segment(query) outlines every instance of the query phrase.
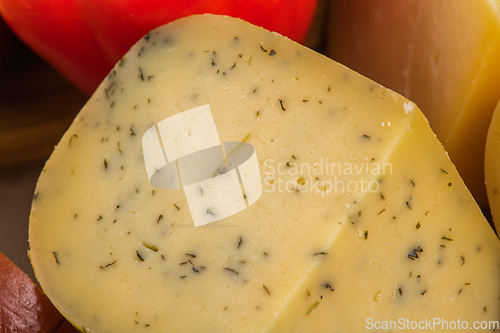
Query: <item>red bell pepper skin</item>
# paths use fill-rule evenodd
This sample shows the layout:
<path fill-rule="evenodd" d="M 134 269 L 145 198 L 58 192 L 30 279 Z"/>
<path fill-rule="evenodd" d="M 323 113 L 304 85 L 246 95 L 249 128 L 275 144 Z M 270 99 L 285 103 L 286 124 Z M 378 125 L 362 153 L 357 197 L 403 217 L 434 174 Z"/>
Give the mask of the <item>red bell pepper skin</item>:
<path fill-rule="evenodd" d="M 86 20 L 82 8 L 82 0 L 13 0 L 0 2 L 0 11 L 5 21 L 9 25 L 16 35 L 86 94 L 91 94 L 109 71 L 113 62 L 105 56 Z"/>
<path fill-rule="evenodd" d="M 303 44 L 316 9 L 317 0 L 134 0 L 0 0 L 0 13 L 11 28 L 23 41 L 80 89 L 89 95 L 94 91 L 113 66 L 134 43 L 152 29 L 179 18 L 193 14 L 207 13 L 228 15 L 241 18 L 249 22 L 277 32 Z"/>

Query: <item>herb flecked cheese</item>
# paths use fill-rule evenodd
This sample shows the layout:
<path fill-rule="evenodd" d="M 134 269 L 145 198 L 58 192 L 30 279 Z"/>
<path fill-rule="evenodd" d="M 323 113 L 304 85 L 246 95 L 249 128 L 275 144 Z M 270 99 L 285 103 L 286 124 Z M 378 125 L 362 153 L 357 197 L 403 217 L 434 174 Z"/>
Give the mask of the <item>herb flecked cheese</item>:
<path fill-rule="evenodd" d="M 419 109 L 413 103 L 337 63 L 283 37 L 233 18 L 206 15 L 184 18 L 153 31 L 138 42 L 114 68 L 76 118 L 48 160 L 37 185 L 30 220 L 30 256 L 38 281 L 58 309 L 78 328 L 86 332 L 358 332 L 366 330 L 368 321 L 433 319 L 472 321 L 500 320 L 500 244 Z M 211 224 L 195 227 L 183 189 L 160 189 L 150 185 L 141 140 L 147 130 L 171 116 L 209 104 L 220 142 L 244 142 L 255 149 L 262 183 L 262 195 L 248 208 Z M 214 180 L 225 175 L 214 168 Z"/>

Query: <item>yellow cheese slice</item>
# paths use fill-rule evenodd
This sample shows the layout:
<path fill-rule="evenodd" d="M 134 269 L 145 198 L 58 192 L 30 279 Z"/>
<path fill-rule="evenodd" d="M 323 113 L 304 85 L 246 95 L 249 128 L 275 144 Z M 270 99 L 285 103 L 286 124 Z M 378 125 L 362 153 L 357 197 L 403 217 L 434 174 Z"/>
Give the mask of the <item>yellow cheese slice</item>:
<path fill-rule="evenodd" d="M 500 149 L 500 100 L 497 105 L 489 128 L 486 145 L 485 158 L 485 173 L 486 185 L 491 212 L 497 233 L 500 229 Z"/>
<path fill-rule="evenodd" d="M 487 206 L 483 164 L 486 135 L 493 111 L 500 95 L 500 1 L 496 0 L 425 0 L 411 1 L 407 0 L 369 1 L 340 0 L 332 3 L 330 22 L 330 42 L 328 53 L 333 59 L 394 90 L 418 104 L 429 120 L 432 128 L 440 139 L 470 190 L 481 207 Z"/>
<path fill-rule="evenodd" d="M 30 220 L 30 255 L 37 279 L 54 304 L 75 326 L 86 332 L 358 332 L 404 318 L 410 323 L 435 318 L 456 323 L 457 319 L 471 323 L 500 319 L 500 244 L 416 104 L 335 62 L 281 36 L 233 18 L 207 15 L 184 18 L 150 32 L 125 55 L 80 112 L 48 160 L 37 185 Z M 194 225 L 203 214 L 213 219 Z"/>

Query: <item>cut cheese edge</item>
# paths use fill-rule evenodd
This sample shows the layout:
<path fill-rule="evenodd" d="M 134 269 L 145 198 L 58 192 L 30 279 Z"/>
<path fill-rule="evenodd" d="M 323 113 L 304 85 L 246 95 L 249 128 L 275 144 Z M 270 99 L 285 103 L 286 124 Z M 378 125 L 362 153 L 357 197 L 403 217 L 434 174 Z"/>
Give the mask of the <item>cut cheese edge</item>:
<path fill-rule="evenodd" d="M 500 100 L 497 105 L 488 131 L 485 154 L 485 175 L 486 185 L 491 212 L 497 233 L 499 232 L 500 228 Z"/>
<path fill-rule="evenodd" d="M 500 308 L 500 244 L 418 108 L 406 99 L 335 62 L 281 36 L 230 17 L 204 15 L 184 18 L 150 32 L 125 55 L 83 108 L 54 151 L 39 179 L 30 217 L 30 256 L 38 280 L 55 305 L 76 326 L 87 332 L 213 332 L 356 332 L 366 330 L 367 320 L 396 320 L 403 315 L 411 320 L 439 317 L 448 320 L 499 320 Z M 154 188 L 150 183 L 144 160 L 141 137 L 154 125 L 177 114 L 209 104 L 220 142 L 246 142 L 254 148 L 259 163 L 262 193 L 247 209 L 204 226 L 195 228 L 184 190 Z M 234 149 L 225 149 L 228 165 L 240 164 L 229 156 Z M 241 172 L 255 185 L 255 175 L 247 169 Z M 215 213 L 207 206 L 207 214 Z"/>
<path fill-rule="evenodd" d="M 331 8 L 328 54 L 333 59 L 394 90 L 417 103 L 429 120 L 432 128 L 436 133 L 477 201 L 482 208 L 487 206 L 483 164 L 486 135 L 493 111 L 500 96 L 500 0 L 451 1 L 443 0 L 389 0 L 384 2 L 339 0 L 334 2 Z"/>

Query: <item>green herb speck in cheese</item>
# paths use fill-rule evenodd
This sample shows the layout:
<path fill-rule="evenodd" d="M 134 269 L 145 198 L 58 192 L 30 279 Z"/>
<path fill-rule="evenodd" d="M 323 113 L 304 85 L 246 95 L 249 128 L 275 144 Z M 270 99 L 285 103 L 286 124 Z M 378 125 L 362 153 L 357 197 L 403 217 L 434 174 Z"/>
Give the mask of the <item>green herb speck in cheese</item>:
<path fill-rule="evenodd" d="M 273 56 L 277 54 L 276 53 L 274 49 L 271 49 L 269 53 L 269 56 Z"/>
<path fill-rule="evenodd" d="M 240 237 L 238 243 L 237 248 L 239 249 L 241 246 L 243 242 L 242 237 Z"/>
<path fill-rule="evenodd" d="M 177 210 L 181 210 L 180 209 L 175 203 L 174 205 Z M 154 194 L 154 193 L 153 192 L 153 194 Z"/>
<path fill-rule="evenodd" d="M 448 174 L 448 172 L 446 170 L 442 169 L 440 169 L 443 173 Z"/>
<path fill-rule="evenodd" d="M 329 253 L 322 251 L 320 252 L 314 253 L 314 256 L 322 255 L 326 255 Z"/>
<path fill-rule="evenodd" d="M 283 102 L 280 98 L 279 100 L 280 104 L 282 110 L 285 111 L 286 111 L 285 107 L 283 106 Z"/>
<path fill-rule="evenodd" d="M 453 241 L 454 240 L 446 236 L 442 236 L 442 238 L 441 239 L 449 241 Z"/>
<path fill-rule="evenodd" d="M 142 263 L 144 260 L 144 258 L 140 255 L 139 251 L 136 251 L 136 255 L 139 259 Z"/>
<path fill-rule="evenodd" d="M 461 256 L 462 261 L 461 265 L 462 267 L 465 263 L 465 260 L 463 256 Z"/>
<path fill-rule="evenodd" d="M 401 297 L 403 293 L 402 291 L 402 288 L 399 288 L 398 290 Z"/>
<path fill-rule="evenodd" d="M 228 267 L 224 267 L 224 270 L 228 271 L 236 275 L 239 275 L 239 271 L 238 273 L 237 271 L 233 269 Z"/>
<path fill-rule="evenodd" d="M 70 139 L 68 145 L 69 147 L 71 145 L 73 138 L 78 138 L 77 134 L 73 134 Z"/>
<path fill-rule="evenodd" d="M 448 187 L 451 187 L 452 186 L 452 182 L 449 182 L 448 185 Z"/>
<path fill-rule="evenodd" d="M 108 163 L 106 159 L 104 159 L 104 166 L 106 170 L 108 167 Z"/>
<path fill-rule="evenodd" d="M 421 225 L 419 221 L 416 225 L 416 228 L 417 230 L 420 229 Z"/>
<path fill-rule="evenodd" d="M 158 220 L 157 218 L 157 223 L 159 223 L 162 218 L 163 220 L 163 215 L 159 215 Z"/>
<path fill-rule="evenodd" d="M 52 253 L 55 259 L 57 265 L 60 265 L 58 258 L 58 255 L 56 251 L 52 251 Z"/>
<path fill-rule="evenodd" d="M 367 240 L 368 238 L 368 231 L 365 231 L 364 234 L 364 239 Z"/>
<path fill-rule="evenodd" d="M 368 135 L 364 134 L 363 137 L 365 139 L 370 139 L 372 138 Z"/>
<path fill-rule="evenodd" d="M 308 315 L 318 306 L 320 302 L 318 301 L 314 303 L 313 303 L 308 310 L 307 309 L 306 315 Z"/>
<path fill-rule="evenodd" d="M 101 269 L 104 269 L 110 266 L 111 266 L 116 263 L 116 260 L 112 262 L 107 264 L 104 266 L 100 266 Z"/>
<path fill-rule="evenodd" d="M 421 293 L 422 296 L 426 294 L 425 293 L 428 291 L 426 290 L 425 290 L 422 292 Z"/>
<path fill-rule="evenodd" d="M 263 287 L 268 294 L 268 295 L 272 295 L 271 294 L 268 288 L 263 284 Z"/>
<path fill-rule="evenodd" d="M 196 255 L 188 253 L 185 253 L 186 256 L 189 256 L 193 258 L 196 258 Z"/>
<path fill-rule="evenodd" d="M 261 44 L 260 47 L 262 51 L 267 53 L 267 50 L 265 49 L 264 48 Z"/>
<path fill-rule="evenodd" d="M 380 195 L 383 201 L 384 200 L 385 202 L 385 198 L 384 195 L 380 192 Z"/>
<path fill-rule="evenodd" d="M 412 208 L 410 205 L 409 201 L 406 201 L 406 205 L 409 209 L 413 209 Z M 411 198 L 410 199 L 411 201 Z"/>
<path fill-rule="evenodd" d="M 216 215 L 212 207 L 211 207 L 209 208 L 208 208 L 206 213 L 207 215 L 216 216 Z"/>
<path fill-rule="evenodd" d="M 383 213 L 383 211 L 384 213 L 386 209 L 385 208 L 381 210 L 377 215 L 379 215 Z"/>
<path fill-rule="evenodd" d="M 415 187 L 415 184 L 413 180 L 410 180 L 411 185 L 414 187 Z"/>
<path fill-rule="evenodd" d="M 139 67 L 139 73 L 138 77 L 143 81 L 144 81 L 144 77 L 141 67 Z"/>
<path fill-rule="evenodd" d="M 414 260 L 418 259 L 419 257 L 418 253 L 422 253 L 423 251 L 423 250 L 419 245 L 417 248 L 412 250 L 412 251 L 408 256 L 409 259 Z"/>
<path fill-rule="evenodd" d="M 236 63 L 232 63 L 234 64 L 230 67 L 231 71 L 236 65 Z"/>

